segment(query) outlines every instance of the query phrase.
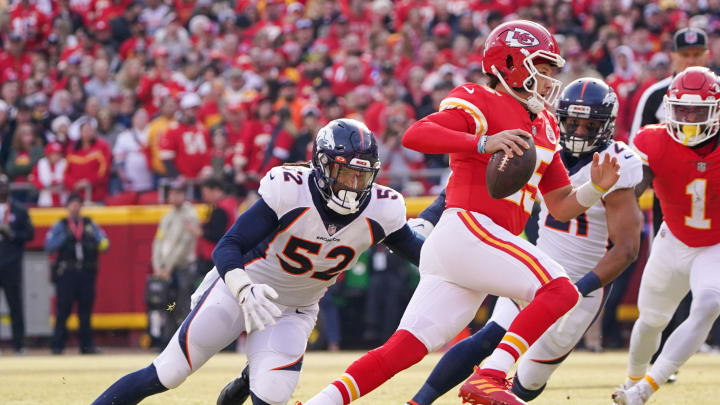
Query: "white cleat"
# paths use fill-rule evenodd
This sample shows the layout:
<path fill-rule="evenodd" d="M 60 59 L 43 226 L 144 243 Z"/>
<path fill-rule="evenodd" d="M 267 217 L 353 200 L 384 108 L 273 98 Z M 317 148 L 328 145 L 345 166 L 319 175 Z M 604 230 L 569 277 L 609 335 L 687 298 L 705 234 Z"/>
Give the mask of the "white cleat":
<path fill-rule="evenodd" d="M 642 385 L 635 385 L 635 386 L 628 388 L 621 386 L 619 388 L 612 396 L 614 403 L 618 405 L 642 405 L 646 403 L 649 398 L 650 394 L 649 392 L 645 392 Z"/>

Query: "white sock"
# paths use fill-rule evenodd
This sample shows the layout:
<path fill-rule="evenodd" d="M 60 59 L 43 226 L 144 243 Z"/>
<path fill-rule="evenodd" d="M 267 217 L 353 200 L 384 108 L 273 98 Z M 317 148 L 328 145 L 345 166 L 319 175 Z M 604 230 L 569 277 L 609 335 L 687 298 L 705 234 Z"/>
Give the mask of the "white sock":
<path fill-rule="evenodd" d="M 505 350 L 496 348 L 491 355 L 482 365 L 482 369 L 491 369 L 503 371 L 507 374 L 512 367 L 516 361 L 514 357 L 509 353 Z"/>
<path fill-rule="evenodd" d="M 333 384 L 329 385 L 320 392 L 306 402 L 303 403 L 303 405 L 343 405 L 343 399 L 341 394 Z"/>

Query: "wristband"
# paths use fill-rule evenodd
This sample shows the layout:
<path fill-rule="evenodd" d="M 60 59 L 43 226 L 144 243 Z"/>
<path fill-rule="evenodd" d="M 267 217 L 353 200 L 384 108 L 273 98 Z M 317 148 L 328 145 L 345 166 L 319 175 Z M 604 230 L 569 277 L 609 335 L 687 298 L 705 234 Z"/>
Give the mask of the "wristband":
<path fill-rule="evenodd" d="M 592 271 L 588 273 L 575 283 L 575 285 L 583 297 L 586 297 L 590 293 L 598 288 L 602 287 L 602 282 L 595 273 Z"/>
<path fill-rule="evenodd" d="M 588 181 L 576 189 L 576 193 L 575 195 L 578 203 L 584 207 L 588 208 L 594 205 L 604 195 L 606 191 L 604 191 L 600 188 L 590 181 Z"/>
<path fill-rule="evenodd" d="M 478 143 L 477 148 L 478 153 L 483 154 L 485 153 L 485 145 L 487 141 L 488 136 L 486 135 L 482 135 L 484 136 L 481 136 Z"/>
<path fill-rule="evenodd" d="M 591 183 L 596 189 L 604 194 L 605 192 L 606 194 L 608 190 L 602 188 L 590 180 Z"/>

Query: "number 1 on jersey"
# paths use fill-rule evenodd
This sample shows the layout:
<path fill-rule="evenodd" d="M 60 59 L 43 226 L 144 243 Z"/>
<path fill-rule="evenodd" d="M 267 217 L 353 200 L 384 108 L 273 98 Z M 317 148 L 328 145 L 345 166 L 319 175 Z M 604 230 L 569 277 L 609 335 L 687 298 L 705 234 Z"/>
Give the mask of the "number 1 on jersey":
<path fill-rule="evenodd" d="M 686 185 L 686 194 L 691 196 L 691 215 L 684 218 L 686 226 L 697 229 L 710 229 L 711 225 L 711 220 L 705 217 L 707 194 L 707 179 L 701 178 L 697 178 Z"/>

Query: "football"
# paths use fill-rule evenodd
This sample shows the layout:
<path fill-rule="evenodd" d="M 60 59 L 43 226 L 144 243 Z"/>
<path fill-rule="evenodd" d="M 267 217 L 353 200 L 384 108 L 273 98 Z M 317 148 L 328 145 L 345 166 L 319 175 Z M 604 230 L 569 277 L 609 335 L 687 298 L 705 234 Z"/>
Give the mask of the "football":
<path fill-rule="evenodd" d="M 529 149 L 523 151 L 523 156 L 515 155 L 510 159 L 502 150 L 495 152 L 489 160 L 486 175 L 486 182 L 488 191 L 491 197 L 501 199 L 510 196 L 525 186 L 531 177 L 535 169 L 536 161 L 536 152 L 534 142 L 532 138 L 524 138 L 530 146 Z"/>

